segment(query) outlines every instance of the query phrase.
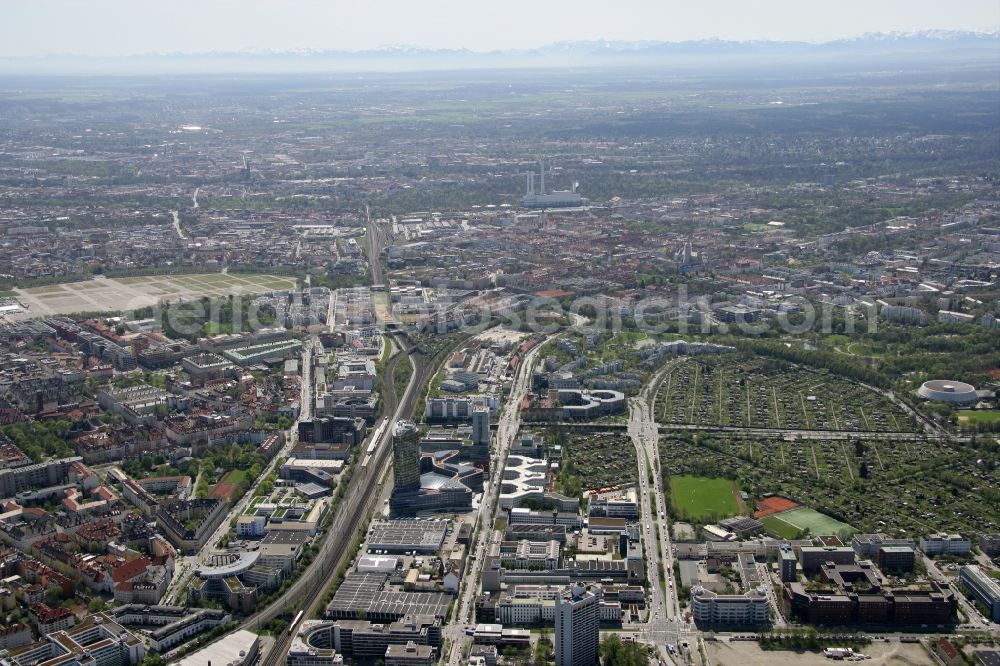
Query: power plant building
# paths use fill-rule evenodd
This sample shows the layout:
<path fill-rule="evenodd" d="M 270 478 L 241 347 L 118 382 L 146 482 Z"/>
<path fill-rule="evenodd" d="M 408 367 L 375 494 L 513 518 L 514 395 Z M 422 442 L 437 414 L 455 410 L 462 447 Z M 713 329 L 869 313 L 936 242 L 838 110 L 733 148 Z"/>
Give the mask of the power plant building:
<path fill-rule="evenodd" d="M 522 206 L 529 208 L 568 208 L 585 206 L 589 201 L 576 192 L 576 182 L 570 190 L 556 190 L 546 193 L 545 166 L 543 162 L 539 162 L 540 172 L 540 190 L 537 194 L 534 189 L 535 176 L 533 172 L 527 172 L 526 177 L 526 190 L 521 202 Z"/>

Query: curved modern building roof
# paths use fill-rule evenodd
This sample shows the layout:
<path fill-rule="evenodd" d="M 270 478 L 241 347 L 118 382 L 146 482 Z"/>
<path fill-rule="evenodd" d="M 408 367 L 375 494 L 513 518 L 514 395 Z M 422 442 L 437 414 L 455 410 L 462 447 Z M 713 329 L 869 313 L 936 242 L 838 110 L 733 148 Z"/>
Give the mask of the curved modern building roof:
<path fill-rule="evenodd" d="M 546 461 L 518 455 L 509 455 L 507 460 L 500 492 L 500 507 L 505 508 L 519 507 L 529 499 L 542 500 L 546 493 L 549 466 Z"/>
<path fill-rule="evenodd" d="M 557 395 L 568 418 L 592 418 L 624 410 L 625 404 L 625 396 L 623 392 L 606 389 L 584 390 L 578 389 L 559 389 Z"/>
<path fill-rule="evenodd" d="M 970 384 L 958 381 L 944 380 L 931 380 L 926 382 L 918 389 L 917 394 L 923 398 L 935 401 L 957 403 L 972 403 L 977 401 L 978 395 L 975 388 Z"/>
<path fill-rule="evenodd" d="M 196 569 L 196 573 L 200 578 L 208 580 L 215 579 L 220 579 L 243 574 L 255 565 L 260 556 L 259 551 L 247 551 L 238 553 L 230 553 L 213 556 L 208 564 L 203 564 Z"/>

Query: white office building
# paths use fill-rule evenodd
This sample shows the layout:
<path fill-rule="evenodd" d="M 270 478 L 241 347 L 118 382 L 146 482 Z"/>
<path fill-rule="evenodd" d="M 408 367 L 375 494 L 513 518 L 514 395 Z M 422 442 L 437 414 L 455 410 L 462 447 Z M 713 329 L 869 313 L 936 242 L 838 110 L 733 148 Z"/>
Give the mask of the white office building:
<path fill-rule="evenodd" d="M 697 585 L 691 589 L 691 608 L 694 621 L 699 627 L 724 626 L 755 626 L 769 624 L 769 603 L 765 590 L 759 587 L 744 594 L 721 595 Z"/>
<path fill-rule="evenodd" d="M 919 548 L 924 554 L 929 556 L 938 555 L 968 555 L 971 549 L 971 542 L 960 535 L 956 534 L 950 534 L 939 533 L 920 537 L 919 542 Z"/>

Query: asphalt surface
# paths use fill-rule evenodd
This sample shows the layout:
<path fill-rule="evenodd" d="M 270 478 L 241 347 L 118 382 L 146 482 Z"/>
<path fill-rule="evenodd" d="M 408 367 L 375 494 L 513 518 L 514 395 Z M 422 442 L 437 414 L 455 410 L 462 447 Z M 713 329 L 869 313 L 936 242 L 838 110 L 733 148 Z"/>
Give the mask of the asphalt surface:
<path fill-rule="evenodd" d="M 666 497 L 660 470 L 659 431 L 651 410 L 652 393 L 662 376 L 670 367 L 669 363 L 655 375 L 638 396 L 629 401 L 628 434 L 636 450 L 638 469 L 638 488 L 643 529 L 642 537 L 645 553 L 650 592 L 647 622 L 627 625 L 623 628 L 636 630 L 637 638 L 656 646 L 661 661 L 683 663 L 678 655 L 670 655 L 666 645 L 680 646 L 685 641 L 693 645 L 694 639 L 693 626 L 683 620 L 673 578 L 673 556 L 669 525 L 666 516 Z M 664 587 L 659 584 L 659 569 L 662 564 L 665 578 Z"/>
<path fill-rule="evenodd" d="M 472 558 L 467 566 L 457 604 L 458 610 L 452 622 L 443 628 L 442 636 L 452 646 L 447 662 L 453 666 L 461 665 L 472 639 L 464 634 L 464 625 L 473 621 L 475 596 L 478 590 L 477 582 L 489 547 L 489 540 L 493 533 L 492 527 L 503 477 L 503 472 L 510 446 L 519 431 L 521 421 L 519 407 L 524 396 L 530 387 L 532 365 L 541 347 L 540 343 L 530 350 L 519 366 L 503 411 L 498 422 L 495 438 L 495 453 L 491 457 L 490 477 L 485 484 L 478 517 L 478 535 L 472 554 Z"/>

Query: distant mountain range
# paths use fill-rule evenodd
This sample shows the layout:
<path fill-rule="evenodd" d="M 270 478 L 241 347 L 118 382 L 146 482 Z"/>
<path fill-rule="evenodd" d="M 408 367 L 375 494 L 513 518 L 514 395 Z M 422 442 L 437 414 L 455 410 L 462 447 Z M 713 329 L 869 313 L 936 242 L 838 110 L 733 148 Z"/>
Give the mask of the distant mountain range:
<path fill-rule="evenodd" d="M 713 39 L 674 42 L 656 41 L 584 41 L 562 42 L 531 49 L 496 50 L 483 52 L 466 49 L 432 49 L 410 46 L 393 46 L 361 51 L 331 50 L 299 50 L 289 51 L 253 50 L 233 52 L 177 53 L 152 53 L 132 56 L 98 57 L 58 54 L 41 57 L 0 58 L 0 73 L 169 72 L 191 71 L 245 72 L 391 71 L 496 68 L 638 65 L 662 62 L 729 61 L 752 58 L 756 61 L 780 61 L 793 57 L 795 62 L 830 60 L 840 58 L 921 57 L 991 58 L 1000 64 L 1000 32 L 929 31 L 867 34 L 854 38 L 818 43 L 791 41 L 732 41 Z"/>

